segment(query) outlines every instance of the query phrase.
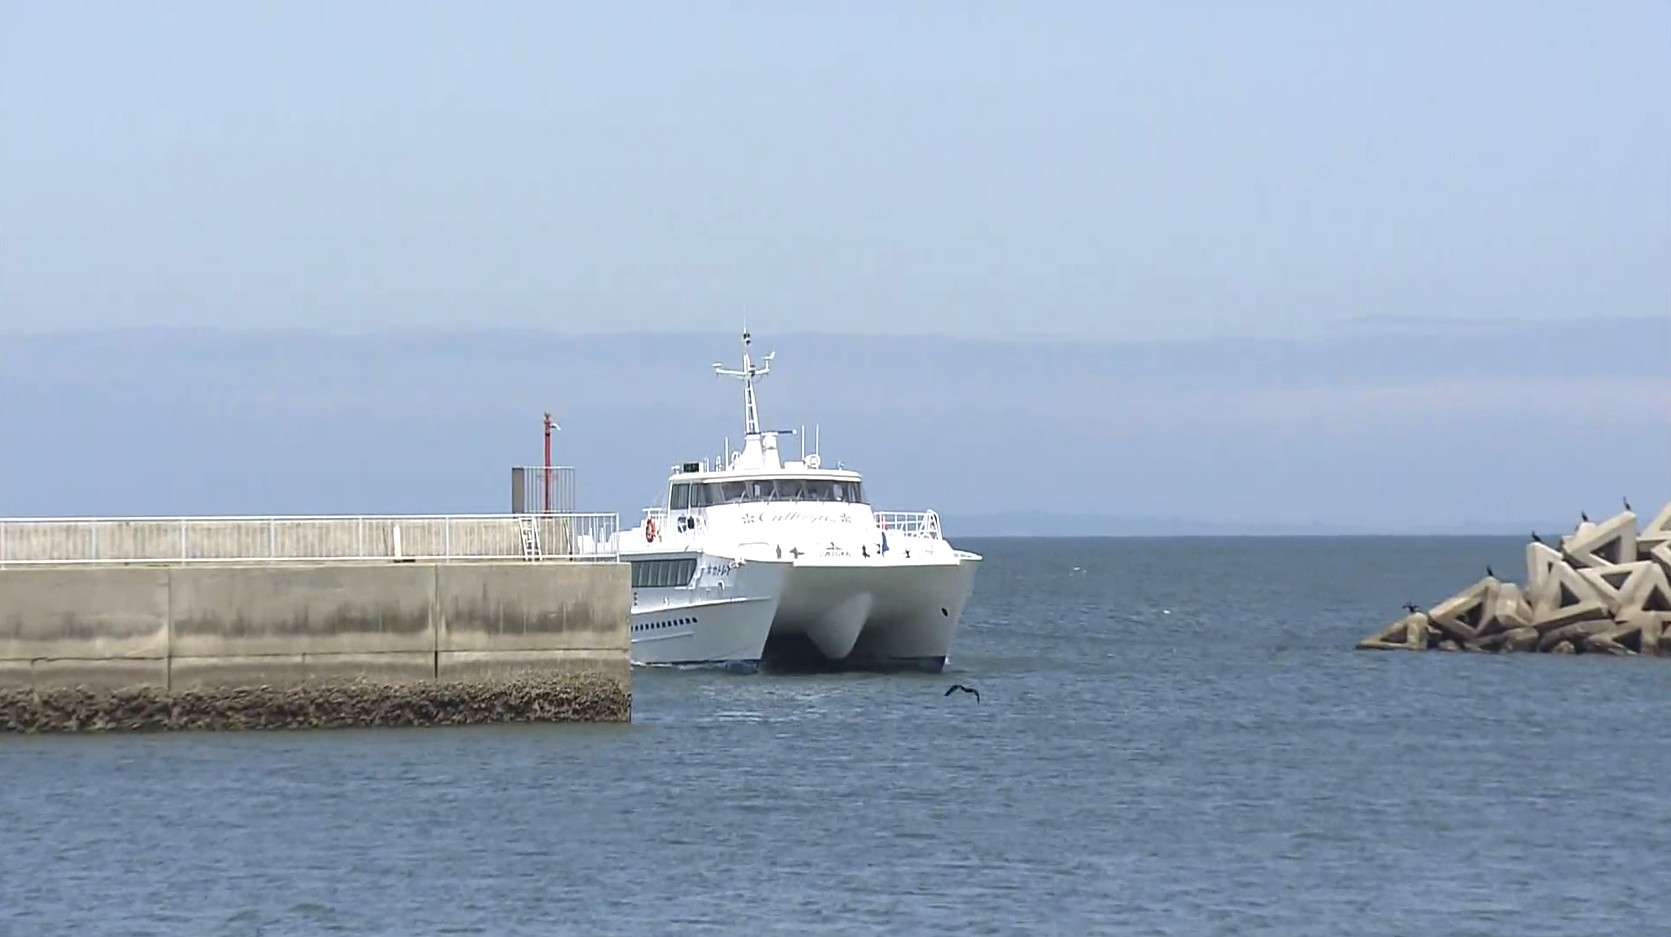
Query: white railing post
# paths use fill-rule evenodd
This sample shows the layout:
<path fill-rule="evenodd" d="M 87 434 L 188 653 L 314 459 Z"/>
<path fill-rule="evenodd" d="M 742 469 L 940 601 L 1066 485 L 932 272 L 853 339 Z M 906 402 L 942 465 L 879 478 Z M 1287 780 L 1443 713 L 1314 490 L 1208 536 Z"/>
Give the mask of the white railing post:
<path fill-rule="evenodd" d="M 193 564 L 248 561 L 291 562 L 371 558 L 528 559 L 519 537 L 501 544 L 495 527 L 506 515 L 464 515 L 292 516 L 15 519 L 0 521 L 0 562 L 8 566 L 76 563 L 175 562 Z M 592 560 L 619 559 L 619 543 L 608 542 L 622 532 L 619 512 L 567 512 L 535 517 L 545 559 Z M 938 518 L 931 513 L 902 518 L 895 512 L 884 513 L 891 533 L 934 529 Z M 138 524 L 131 550 L 122 547 L 123 540 L 105 537 L 101 528 Z M 312 528 L 312 534 L 279 544 L 278 525 L 281 521 Z M 402 528 L 408 524 L 419 524 L 422 542 L 415 551 L 404 549 Z M 168 526 L 176 527 L 173 546 L 160 543 Z M 442 524 L 441 545 L 433 542 L 434 523 Z M 386 529 L 388 541 L 370 542 L 377 531 Z M 265 548 L 257 544 L 256 534 L 265 526 Z M 667 513 L 651 510 L 649 514 L 666 524 Z M 350 547 L 346 533 L 352 523 L 356 543 Z M 204 539 L 206 546 L 193 544 L 211 533 L 226 540 Z M 24 534 L 22 541 L 10 534 L 14 527 Z M 106 542 L 117 544 L 107 557 Z"/>

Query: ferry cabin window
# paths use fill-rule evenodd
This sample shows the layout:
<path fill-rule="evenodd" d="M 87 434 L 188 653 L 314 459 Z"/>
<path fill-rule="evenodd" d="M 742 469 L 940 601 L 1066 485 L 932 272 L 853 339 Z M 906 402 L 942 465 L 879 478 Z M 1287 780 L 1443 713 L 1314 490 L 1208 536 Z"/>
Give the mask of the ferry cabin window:
<path fill-rule="evenodd" d="M 675 558 L 669 559 L 634 560 L 631 564 L 631 588 L 639 588 L 682 587 L 688 585 L 695 575 L 697 562 L 695 558 Z"/>
<path fill-rule="evenodd" d="M 692 485 L 688 484 L 674 484 L 672 488 L 670 506 L 672 510 L 681 511 L 690 508 L 690 496 Z"/>
<path fill-rule="evenodd" d="M 724 504 L 770 502 L 814 502 L 864 504 L 864 495 L 861 482 L 841 480 L 780 478 L 691 485 L 687 503 L 689 507 L 704 507 Z M 683 509 L 677 499 L 679 486 L 675 486 L 673 509 Z"/>

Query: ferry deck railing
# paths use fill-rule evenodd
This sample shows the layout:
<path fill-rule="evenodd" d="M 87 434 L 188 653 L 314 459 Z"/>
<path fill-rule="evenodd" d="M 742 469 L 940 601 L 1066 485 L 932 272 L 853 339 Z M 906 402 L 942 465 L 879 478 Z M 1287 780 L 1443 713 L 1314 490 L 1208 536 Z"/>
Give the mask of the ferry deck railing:
<path fill-rule="evenodd" d="M 33 565 L 196 564 L 427 561 L 615 561 L 618 515 L 610 513 L 570 513 L 562 514 L 297 516 L 0 518 L 0 567 Z"/>
<path fill-rule="evenodd" d="M 882 527 L 891 534 L 939 539 L 944 539 L 937 511 L 929 510 L 920 512 L 877 511 L 878 526 Z"/>
<path fill-rule="evenodd" d="M 885 529 L 891 535 L 937 539 L 945 539 L 937 511 L 929 510 L 918 512 L 892 511 L 874 511 L 878 527 Z M 668 533 L 670 518 L 680 512 L 671 512 L 661 507 L 649 507 L 642 510 L 644 519 L 654 520 L 660 533 Z"/>

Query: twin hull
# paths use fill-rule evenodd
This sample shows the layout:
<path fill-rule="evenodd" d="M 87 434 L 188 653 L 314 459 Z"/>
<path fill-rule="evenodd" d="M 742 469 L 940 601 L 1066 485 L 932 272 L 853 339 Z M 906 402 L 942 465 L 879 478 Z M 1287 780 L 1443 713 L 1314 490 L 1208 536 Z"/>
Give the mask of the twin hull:
<path fill-rule="evenodd" d="M 905 666 L 937 672 L 942 668 L 973 581 L 977 556 L 961 552 L 940 559 L 881 563 L 846 560 L 814 560 L 798 562 L 791 571 L 770 632 L 772 640 L 804 636 L 826 661 L 858 666 Z"/>
<path fill-rule="evenodd" d="M 901 667 L 937 671 L 942 668 L 972 584 L 979 556 L 961 551 L 949 551 L 933 558 L 914 560 L 823 558 L 737 560 L 705 553 L 623 555 L 637 564 L 692 556 L 699 570 L 693 585 L 668 587 L 647 586 L 634 588 L 631 634 L 634 664 L 716 664 L 751 671 L 768 655 L 768 645 L 785 648 L 788 657 L 810 645 L 818 662 L 860 667 Z"/>

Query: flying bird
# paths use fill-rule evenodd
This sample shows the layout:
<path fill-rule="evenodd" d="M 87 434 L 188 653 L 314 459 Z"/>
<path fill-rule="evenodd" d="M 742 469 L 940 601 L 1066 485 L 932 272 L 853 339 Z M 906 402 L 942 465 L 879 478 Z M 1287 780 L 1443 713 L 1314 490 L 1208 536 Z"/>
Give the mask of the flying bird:
<path fill-rule="evenodd" d="M 945 691 L 944 696 L 948 697 L 955 691 L 959 690 L 974 695 L 978 704 L 980 701 L 980 694 L 976 689 L 959 684 L 954 684 Z"/>

